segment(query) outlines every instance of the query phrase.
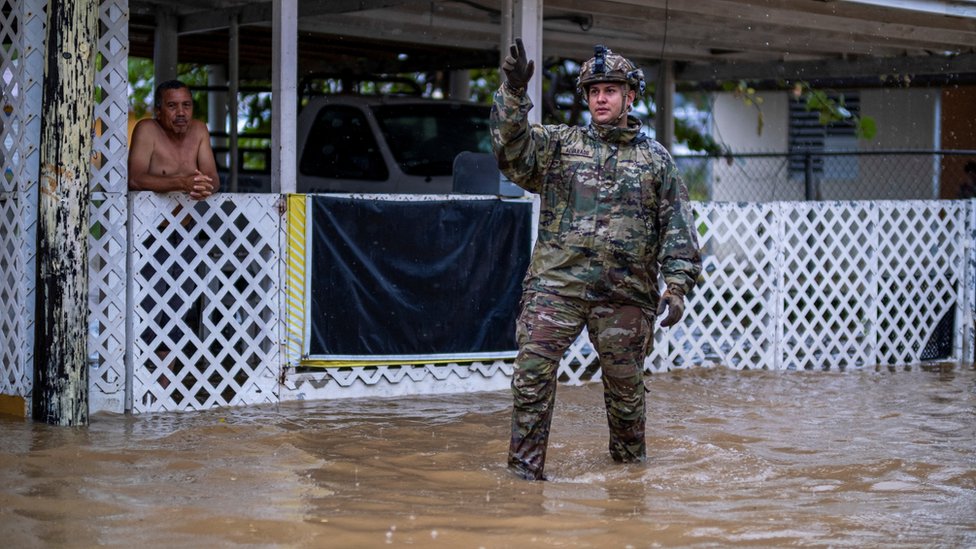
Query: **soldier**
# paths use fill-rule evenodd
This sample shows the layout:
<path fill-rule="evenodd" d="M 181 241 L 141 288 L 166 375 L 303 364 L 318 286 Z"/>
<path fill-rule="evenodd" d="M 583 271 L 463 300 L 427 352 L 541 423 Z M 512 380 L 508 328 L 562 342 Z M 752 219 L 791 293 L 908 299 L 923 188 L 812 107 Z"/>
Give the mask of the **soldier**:
<path fill-rule="evenodd" d="M 641 133 L 641 121 L 628 114 L 637 94 L 644 91 L 643 72 L 621 56 L 596 45 L 594 57 L 584 63 L 576 84 L 591 113 L 590 126 L 529 125 L 526 115 L 533 105 L 524 91 L 534 71 L 534 61 L 528 60 L 521 39 L 517 39 L 501 67 L 506 79 L 496 93 L 491 116 L 493 147 L 501 171 L 525 190 L 541 195 L 538 237 L 524 282 L 521 309 L 516 328 L 519 347 L 512 384 L 514 403 L 508 468 L 521 478 L 543 481 L 546 452 L 554 402 L 557 367 L 564 353 L 585 326 L 600 360 L 609 430 L 609 453 L 616 462 L 642 462 L 646 459 L 643 363 L 653 343 L 653 321 L 667 311 L 661 326 L 672 326 L 683 316 L 685 295 L 694 285 L 701 270 L 701 259 L 687 191 L 667 150 Z M 658 296 L 659 268 L 667 288 Z"/>

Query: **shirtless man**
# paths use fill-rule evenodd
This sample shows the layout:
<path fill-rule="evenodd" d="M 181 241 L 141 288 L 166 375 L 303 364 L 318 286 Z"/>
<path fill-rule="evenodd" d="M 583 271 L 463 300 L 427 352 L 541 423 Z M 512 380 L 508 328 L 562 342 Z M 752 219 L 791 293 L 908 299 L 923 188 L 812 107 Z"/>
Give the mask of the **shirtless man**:
<path fill-rule="evenodd" d="M 128 157 L 129 191 L 146 190 L 158 192 L 186 192 L 192 199 L 203 200 L 218 190 L 219 180 L 208 129 L 204 123 L 192 118 L 193 104 L 189 89 L 183 82 L 172 80 L 162 83 L 157 87 L 154 98 L 154 118 L 139 121 L 134 128 Z"/>

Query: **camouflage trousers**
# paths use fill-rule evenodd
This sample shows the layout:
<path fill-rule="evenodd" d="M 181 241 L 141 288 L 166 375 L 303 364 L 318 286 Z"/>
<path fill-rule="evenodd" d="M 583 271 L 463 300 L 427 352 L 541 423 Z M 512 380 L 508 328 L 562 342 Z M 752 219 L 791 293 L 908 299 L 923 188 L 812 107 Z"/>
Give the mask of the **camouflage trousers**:
<path fill-rule="evenodd" d="M 522 309 L 517 322 L 517 336 L 519 347 L 512 383 L 514 402 L 508 466 L 512 471 L 526 479 L 542 480 L 555 398 L 558 365 L 565 352 L 586 325 L 590 340 L 598 354 L 604 388 L 604 398 L 609 428 L 609 453 L 618 462 L 642 462 L 646 457 L 645 432 L 645 394 L 643 382 L 643 359 L 651 351 L 653 318 L 651 313 L 636 306 L 602 303 L 533 292 L 523 296 Z"/>

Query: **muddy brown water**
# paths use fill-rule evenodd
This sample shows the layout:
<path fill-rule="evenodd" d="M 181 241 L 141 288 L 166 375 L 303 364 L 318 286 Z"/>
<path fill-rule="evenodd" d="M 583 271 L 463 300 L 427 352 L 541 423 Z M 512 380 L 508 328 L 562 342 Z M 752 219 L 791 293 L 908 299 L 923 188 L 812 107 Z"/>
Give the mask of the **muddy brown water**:
<path fill-rule="evenodd" d="M 521 481 L 504 470 L 511 402 L 508 392 L 309 402 L 202 412 L 134 416 L 95 415 L 88 428 L 58 428 L 10 418 L 0 419 L 0 541 L 4 547 L 228 547 L 550 547 L 976 547 L 976 373 L 969 365 L 920 370 L 836 372 L 741 372 L 718 368 L 652 375 L 649 379 L 648 464 L 618 465 L 610 461 L 600 385 L 559 386 L 545 483 Z"/>

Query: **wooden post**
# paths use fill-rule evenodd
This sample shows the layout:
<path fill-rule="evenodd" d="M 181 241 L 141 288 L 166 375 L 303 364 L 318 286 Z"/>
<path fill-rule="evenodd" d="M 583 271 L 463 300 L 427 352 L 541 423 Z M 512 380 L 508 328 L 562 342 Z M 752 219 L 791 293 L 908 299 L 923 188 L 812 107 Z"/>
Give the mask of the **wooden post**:
<path fill-rule="evenodd" d="M 89 182 L 91 163 L 94 99 L 95 56 L 98 40 L 97 20 L 98 0 L 49 0 L 42 107 L 39 200 L 38 210 L 36 344 L 32 406 L 35 419 L 58 425 L 87 425 L 89 412 L 87 351 L 89 310 L 88 291 Z"/>

